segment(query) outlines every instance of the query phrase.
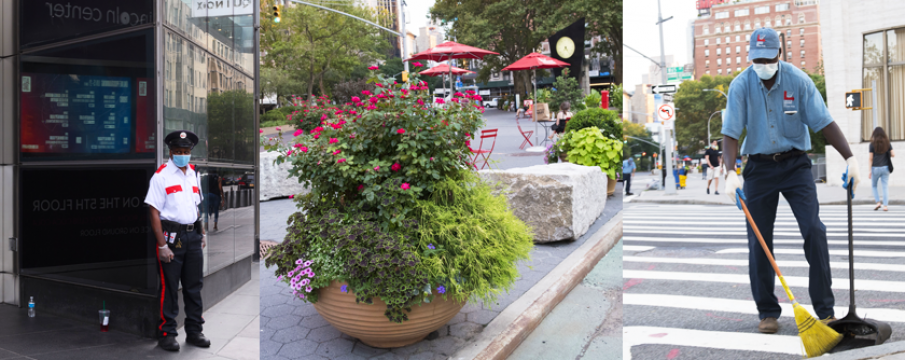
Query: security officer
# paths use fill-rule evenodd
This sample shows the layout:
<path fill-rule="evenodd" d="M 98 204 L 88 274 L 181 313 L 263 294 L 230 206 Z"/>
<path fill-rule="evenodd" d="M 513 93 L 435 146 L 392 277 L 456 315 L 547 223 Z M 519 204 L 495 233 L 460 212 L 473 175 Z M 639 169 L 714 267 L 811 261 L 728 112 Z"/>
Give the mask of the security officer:
<path fill-rule="evenodd" d="M 186 342 L 201 347 L 209 347 L 211 342 L 202 335 L 203 311 L 201 295 L 203 275 L 203 249 L 206 245 L 204 229 L 201 225 L 199 207 L 203 199 L 199 177 L 194 165 L 189 164 L 192 149 L 198 142 L 198 137 L 192 132 L 183 130 L 169 133 L 164 140 L 170 151 L 169 162 L 160 166 L 152 177 L 145 201 L 150 207 L 151 224 L 157 241 L 161 283 L 161 302 L 159 326 L 159 347 L 169 351 L 178 351 L 180 347 L 176 340 L 178 308 L 178 288 L 181 281 L 184 299 Z"/>
<path fill-rule="evenodd" d="M 736 189 L 743 187 L 735 171 L 739 136 L 747 129 L 747 136 L 741 148 L 742 155 L 748 155 L 749 161 L 742 174 L 745 180 L 743 198 L 768 247 L 773 251 L 773 231 L 780 192 L 788 202 L 798 223 L 804 242 L 805 257 L 809 264 L 809 295 L 818 316 L 825 323 L 834 320 L 834 300 L 827 242 L 826 228 L 818 216 L 819 207 L 810 161 L 805 152 L 811 148 L 808 128 L 816 132 L 822 131 L 826 139 L 846 160 L 848 173 L 856 190 L 860 180 L 859 167 L 841 130 L 830 116 L 821 94 L 807 74 L 788 63 L 781 61 L 780 41 L 777 32 L 770 28 L 759 28 L 751 34 L 749 55 L 754 63 L 735 78 L 730 86 L 722 129 L 724 146 L 723 163 L 728 168 L 724 193 L 737 203 Z M 758 328 L 761 333 L 777 333 L 781 308 L 774 293 L 774 272 L 750 225 L 748 224 L 749 274 L 753 297 L 761 320 Z"/>

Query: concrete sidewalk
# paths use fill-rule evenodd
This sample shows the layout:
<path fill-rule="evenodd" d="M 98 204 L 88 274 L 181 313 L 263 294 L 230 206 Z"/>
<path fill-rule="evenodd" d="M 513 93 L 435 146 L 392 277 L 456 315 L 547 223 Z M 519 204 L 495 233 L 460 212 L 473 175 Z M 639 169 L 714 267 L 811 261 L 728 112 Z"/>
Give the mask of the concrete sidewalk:
<path fill-rule="evenodd" d="M 636 195 L 625 198 L 625 202 L 633 202 L 679 204 L 731 205 L 730 198 L 723 194 L 725 184 L 722 178 L 718 188 L 720 195 L 715 195 L 713 183 L 710 187 L 711 194 L 706 194 L 707 181 L 702 179 L 702 173 L 693 173 L 688 176 L 685 189 L 678 189 L 675 195 L 668 195 L 662 190 L 645 190 L 650 182 L 662 180 L 660 175 L 654 176 L 647 172 L 636 172 L 636 176 L 632 180 L 632 192 Z M 830 186 L 824 183 L 817 183 L 816 186 L 819 203 L 823 205 L 846 205 L 845 195 L 847 191 L 840 186 Z M 871 181 L 865 177 L 861 180 L 853 200 L 853 205 L 875 204 L 872 192 Z M 905 205 L 905 187 L 889 187 L 889 205 Z M 740 181 L 744 184 L 744 178 L 739 176 Z M 781 201 L 786 201 L 781 197 Z"/>

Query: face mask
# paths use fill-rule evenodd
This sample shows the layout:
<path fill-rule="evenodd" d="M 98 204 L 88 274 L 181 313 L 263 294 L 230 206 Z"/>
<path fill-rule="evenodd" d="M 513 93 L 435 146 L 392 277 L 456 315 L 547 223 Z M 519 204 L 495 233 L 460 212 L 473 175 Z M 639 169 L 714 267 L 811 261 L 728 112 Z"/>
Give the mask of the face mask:
<path fill-rule="evenodd" d="M 759 64 L 755 63 L 753 66 L 754 70 L 760 79 L 764 80 L 768 80 L 773 77 L 778 70 L 778 62 L 771 64 Z"/>
<path fill-rule="evenodd" d="M 718 150 L 718 146 L 714 145 L 712 147 L 713 150 Z"/>
<path fill-rule="evenodd" d="M 189 163 L 189 161 L 191 157 L 191 155 L 173 155 L 172 159 L 174 163 L 177 167 L 186 167 Z"/>

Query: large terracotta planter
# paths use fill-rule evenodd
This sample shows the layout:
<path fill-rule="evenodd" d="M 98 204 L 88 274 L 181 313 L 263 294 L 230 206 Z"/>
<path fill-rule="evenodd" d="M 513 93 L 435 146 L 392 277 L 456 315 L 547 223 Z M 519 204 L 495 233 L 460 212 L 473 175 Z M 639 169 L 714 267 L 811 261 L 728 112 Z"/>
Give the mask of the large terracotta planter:
<path fill-rule="evenodd" d="M 612 196 L 614 195 L 617 182 L 615 178 L 608 178 L 607 185 L 607 196 Z"/>
<path fill-rule="evenodd" d="M 335 281 L 328 287 L 319 289 L 319 300 L 313 305 L 319 314 L 338 330 L 350 336 L 358 339 L 370 346 L 380 348 L 394 348 L 409 345 L 417 342 L 447 323 L 460 311 L 465 304 L 443 299 L 437 295 L 431 303 L 413 306 L 411 312 L 407 313 L 409 319 L 401 324 L 394 323 L 388 320 L 384 314 L 386 310 L 386 303 L 375 297 L 373 305 L 355 303 L 355 295 L 348 293 L 343 293 L 340 289 L 343 284 Z"/>

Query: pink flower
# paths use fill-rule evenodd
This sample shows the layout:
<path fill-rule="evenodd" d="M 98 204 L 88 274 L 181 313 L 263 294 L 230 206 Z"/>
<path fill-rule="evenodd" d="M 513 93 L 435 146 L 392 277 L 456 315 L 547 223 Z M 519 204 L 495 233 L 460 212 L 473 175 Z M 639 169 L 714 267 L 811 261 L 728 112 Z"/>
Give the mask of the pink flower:
<path fill-rule="evenodd" d="M 443 104 L 446 102 L 441 98 L 437 98 L 436 101 L 437 104 Z"/>
<path fill-rule="evenodd" d="M 389 98 L 393 98 L 396 96 L 393 94 L 389 94 L 388 96 Z"/>
<path fill-rule="evenodd" d="M 370 110 L 375 110 L 376 108 L 376 106 L 374 105 L 370 105 L 365 109 Z"/>
<path fill-rule="evenodd" d="M 434 161 L 434 158 L 432 157 L 430 157 L 430 161 Z"/>
<path fill-rule="evenodd" d="M 329 139 L 328 143 L 331 144 L 338 142 L 338 139 L 336 138 L 332 138 L 330 139 Z"/>
<path fill-rule="evenodd" d="M 322 120 L 327 120 L 328 118 L 327 114 L 322 114 L 321 118 L 319 119 Z"/>
<path fill-rule="evenodd" d="M 294 198 L 294 195 L 289 195 L 290 200 L 291 199 Z"/>
<path fill-rule="evenodd" d="M 410 188 L 410 184 L 406 183 L 404 183 L 401 185 L 401 189 L 404 190 L 408 190 Z"/>
<path fill-rule="evenodd" d="M 465 136 L 467 137 L 471 137 L 472 135 L 467 132 L 465 132 Z"/>
<path fill-rule="evenodd" d="M 346 162 L 346 159 L 344 158 L 337 160 L 337 163 L 341 163 Z"/>
<path fill-rule="evenodd" d="M 341 151 L 342 150 L 338 149 L 331 154 L 335 155 L 338 155 Z"/>
<path fill-rule="evenodd" d="M 294 132 L 293 136 L 297 137 L 298 136 L 304 133 L 304 130 L 302 129 L 298 129 Z"/>
<path fill-rule="evenodd" d="M 280 131 L 281 130 L 280 127 L 276 127 L 275 130 Z"/>
<path fill-rule="evenodd" d="M 356 103 L 361 101 L 359 97 L 355 96 L 354 96 L 350 99 L 354 102 L 356 102 Z"/>
<path fill-rule="evenodd" d="M 364 186 L 364 184 L 360 184 L 357 188 L 357 189 L 359 192 L 363 190 Z"/>
<path fill-rule="evenodd" d="M 310 282 L 310 280 L 308 279 L 301 279 L 299 282 L 300 285 L 304 286 L 309 284 Z"/>
<path fill-rule="evenodd" d="M 287 114 L 286 117 L 288 120 L 291 120 L 291 114 Z"/>
<path fill-rule="evenodd" d="M 374 169 L 375 171 L 379 171 L 380 170 L 380 166 L 376 166 Z"/>
<path fill-rule="evenodd" d="M 377 97 L 383 99 L 388 97 L 383 93 L 382 93 L 377 96 Z"/>
<path fill-rule="evenodd" d="M 395 172 L 395 171 L 399 171 L 401 169 L 401 165 L 399 163 L 395 163 L 391 166 L 391 170 Z"/>
<path fill-rule="evenodd" d="M 314 139 L 319 139 L 319 133 L 317 133 L 314 135 Z"/>
<path fill-rule="evenodd" d="M 458 97 L 462 97 L 466 96 L 464 94 L 460 92 L 456 92 L 454 95 L 454 96 Z"/>
<path fill-rule="evenodd" d="M 424 104 L 423 100 L 419 98 L 419 99 L 416 100 L 416 101 L 418 104 L 423 106 Z"/>
<path fill-rule="evenodd" d="M 308 151 L 308 147 L 303 146 L 299 148 L 299 150 L 305 153 Z"/>
<path fill-rule="evenodd" d="M 459 103 L 459 99 L 457 98 L 453 98 L 452 101 L 456 103 Z"/>
<path fill-rule="evenodd" d="M 354 110 L 350 110 L 349 112 L 351 115 L 355 115 L 358 113 Z"/>
<path fill-rule="evenodd" d="M 263 133 L 263 129 L 261 129 L 260 128 L 259 133 Z"/>
<path fill-rule="evenodd" d="M 400 128 L 400 129 L 397 130 L 397 133 L 400 134 L 404 134 L 406 132 L 405 129 Z"/>
<path fill-rule="evenodd" d="M 377 70 L 380 68 L 377 66 L 372 66 L 367 69 L 371 70 Z"/>
<path fill-rule="evenodd" d="M 466 93 L 470 95 L 476 94 L 475 93 L 475 91 L 473 90 L 467 90 Z"/>
<path fill-rule="evenodd" d="M 375 83 L 376 86 L 382 88 L 383 86 L 383 85 L 379 83 Z"/>
<path fill-rule="evenodd" d="M 305 288 L 306 292 L 310 293 L 313 290 L 312 287 L 308 286 Z"/>
<path fill-rule="evenodd" d="M 419 62 L 415 62 L 411 65 L 414 65 L 416 67 L 422 67 L 423 65 L 423 64 Z"/>
<path fill-rule="evenodd" d="M 481 101 L 482 99 L 483 98 L 479 95 L 475 95 L 473 98 L 474 100 Z"/>
<path fill-rule="evenodd" d="M 376 104 L 379 100 L 378 98 L 379 96 L 377 97 L 373 97 L 369 98 L 369 102 L 373 103 L 371 104 Z"/>
<path fill-rule="evenodd" d="M 287 151 L 287 156 L 291 156 L 292 154 L 292 150 L 288 150 L 290 151 Z"/>
<path fill-rule="evenodd" d="M 338 115 L 343 113 L 343 110 L 339 110 L 335 112 L 335 115 Z"/>
<path fill-rule="evenodd" d="M 405 89 L 401 89 L 401 91 L 404 95 L 408 95 L 408 91 Z"/>
<path fill-rule="evenodd" d="M 371 95 L 370 91 L 366 90 L 365 90 L 361 92 L 363 93 L 361 94 L 366 95 Z"/>

